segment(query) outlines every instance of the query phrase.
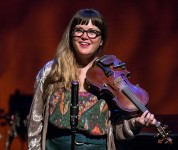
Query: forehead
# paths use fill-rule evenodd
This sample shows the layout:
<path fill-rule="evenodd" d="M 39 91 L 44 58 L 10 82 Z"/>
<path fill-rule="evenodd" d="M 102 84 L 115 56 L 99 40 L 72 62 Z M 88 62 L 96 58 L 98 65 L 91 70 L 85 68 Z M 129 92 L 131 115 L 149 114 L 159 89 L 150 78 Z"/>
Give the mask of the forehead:
<path fill-rule="evenodd" d="M 100 29 L 96 26 L 92 24 L 91 19 L 88 24 L 79 24 L 75 26 L 81 28 L 86 29 L 90 29 L 90 28 L 94 29 L 98 29 L 98 30 Z"/>

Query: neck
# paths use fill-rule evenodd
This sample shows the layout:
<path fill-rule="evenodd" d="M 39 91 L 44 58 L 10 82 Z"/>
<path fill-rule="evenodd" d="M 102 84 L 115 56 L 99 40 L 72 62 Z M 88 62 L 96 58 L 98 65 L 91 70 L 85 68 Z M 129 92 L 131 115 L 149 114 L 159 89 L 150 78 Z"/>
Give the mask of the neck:
<path fill-rule="evenodd" d="M 77 57 L 77 62 L 79 66 L 79 68 L 83 68 L 91 64 L 93 64 L 93 63 L 98 57 L 98 53 L 93 54 L 91 55 L 92 54 L 88 55 L 79 55 L 79 54 L 75 57 Z"/>

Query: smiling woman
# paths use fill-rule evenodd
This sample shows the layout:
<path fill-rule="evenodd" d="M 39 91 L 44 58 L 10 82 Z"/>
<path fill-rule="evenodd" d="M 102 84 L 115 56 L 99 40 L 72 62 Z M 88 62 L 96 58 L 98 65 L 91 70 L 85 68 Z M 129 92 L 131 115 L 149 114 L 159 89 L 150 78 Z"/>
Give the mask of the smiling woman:
<path fill-rule="evenodd" d="M 33 94 L 33 84 L 37 71 L 43 66 L 45 62 L 53 58 L 56 47 L 68 22 L 73 14 L 79 9 L 87 6 L 99 10 L 105 17 L 109 28 L 107 44 L 104 47 L 104 51 L 115 55 L 126 62 L 127 67 L 133 76 L 129 79 L 136 84 L 139 82 L 140 86 L 147 90 L 150 96 L 149 109 L 157 115 L 171 115 L 178 114 L 178 105 L 177 101 L 178 97 L 177 91 L 178 91 L 177 81 L 178 73 L 177 64 L 178 48 L 178 24 L 177 19 L 178 17 L 177 0 L 165 1 L 145 1 L 141 0 L 135 1 L 130 0 L 124 1 L 112 0 L 112 3 L 108 3 L 108 0 L 98 1 L 82 1 L 78 2 L 74 1 L 69 2 L 65 0 L 63 2 L 55 0 L 55 1 L 40 0 L 36 1 L 22 0 L 15 0 L 11 1 L 1 1 L 0 4 L 0 61 L 0 108 L 5 112 L 9 112 L 9 98 L 18 88 L 22 94 Z M 6 140 L 8 135 L 9 127 L 7 123 L 5 126 L 0 126 L 0 132 L 2 136 L 0 140 L 0 149 L 4 149 Z M 13 142 L 12 149 L 21 149 L 23 143 L 16 138 L 17 142 Z M 169 130 L 174 131 L 170 127 L 173 123 L 162 122 L 169 125 Z M 70 57 L 65 57 L 66 62 Z"/>
<path fill-rule="evenodd" d="M 92 60 L 96 59 L 97 58 L 93 56 L 96 56 L 100 49 L 100 48 L 102 41 L 101 32 L 100 32 L 98 27 L 94 26 L 90 20 L 88 24 L 86 25 L 84 24 L 83 26 L 82 24 L 76 25 L 76 26 L 73 31 L 73 38 L 72 43 L 73 41 L 73 47 L 75 51 L 76 56 L 78 57 L 80 61 L 80 65 L 85 66 L 89 61 L 93 62 Z"/>
<path fill-rule="evenodd" d="M 81 150 L 90 150 L 94 149 L 103 150 L 107 149 L 112 150 L 116 150 L 114 136 L 118 139 L 131 139 L 140 131 L 141 127 L 154 125 L 156 121 L 154 115 L 146 111 L 141 115 L 136 117 L 127 116 L 124 120 L 116 116 L 122 116 L 123 114 L 118 111 L 112 111 L 117 109 L 107 101 L 107 97 L 103 98 L 88 89 L 85 82 L 87 72 L 96 60 L 100 57 L 107 38 L 107 27 L 103 17 L 99 12 L 93 9 L 81 9 L 74 15 L 65 32 L 62 39 L 59 44 L 56 57 L 51 61 L 49 62 L 41 69 L 36 78 L 35 87 L 35 91 L 31 108 L 28 118 L 28 145 L 29 149 L 37 150 L 41 149 L 52 150 L 64 149 L 68 150 L 72 149 Z M 73 111 L 73 96 L 74 94 L 78 102 L 75 107 L 80 108 L 75 112 L 78 119 L 74 118 L 74 122 L 71 122 L 72 117 L 71 113 Z M 74 90 L 71 84 L 74 81 L 80 85 Z M 73 133 L 73 124 L 76 125 L 75 135 Z"/>

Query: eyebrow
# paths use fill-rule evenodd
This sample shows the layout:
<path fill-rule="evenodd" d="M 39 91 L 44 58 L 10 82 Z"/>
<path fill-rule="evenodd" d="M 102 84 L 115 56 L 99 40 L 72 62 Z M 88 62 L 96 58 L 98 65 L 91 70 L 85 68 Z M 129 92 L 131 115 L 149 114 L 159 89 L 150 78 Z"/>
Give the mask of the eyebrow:
<path fill-rule="evenodd" d="M 95 30 L 101 32 L 98 28 L 90 28 L 88 29 L 87 30 Z M 74 28 L 86 30 L 86 29 L 85 29 L 81 27 L 76 27 L 78 26 L 74 27 Z"/>

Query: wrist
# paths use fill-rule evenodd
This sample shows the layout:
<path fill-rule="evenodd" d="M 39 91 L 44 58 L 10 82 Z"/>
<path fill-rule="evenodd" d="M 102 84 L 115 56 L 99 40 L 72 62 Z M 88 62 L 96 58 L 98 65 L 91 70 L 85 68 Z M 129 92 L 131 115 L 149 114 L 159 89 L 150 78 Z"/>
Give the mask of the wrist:
<path fill-rule="evenodd" d="M 141 126 L 136 122 L 136 118 L 132 118 L 131 120 L 130 118 L 130 125 L 133 130 L 139 130 L 143 127 Z"/>

